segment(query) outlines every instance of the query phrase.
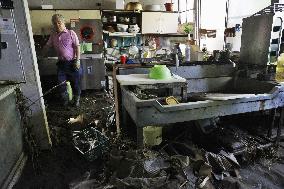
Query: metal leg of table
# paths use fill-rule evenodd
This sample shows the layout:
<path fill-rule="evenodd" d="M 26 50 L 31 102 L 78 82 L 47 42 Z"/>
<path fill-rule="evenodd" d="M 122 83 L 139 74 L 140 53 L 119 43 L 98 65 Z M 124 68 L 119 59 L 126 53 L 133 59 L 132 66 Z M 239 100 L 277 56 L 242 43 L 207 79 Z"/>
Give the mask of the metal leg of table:
<path fill-rule="evenodd" d="M 105 90 L 108 92 L 106 93 L 110 93 L 109 79 L 109 77 L 107 74 L 105 77 L 106 84 L 105 82 Z"/>
<path fill-rule="evenodd" d="M 127 130 L 129 120 L 129 116 L 127 111 L 126 110 L 124 106 L 122 106 L 121 111 L 122 116 L 121 114 L 122 121 L 121 119 L 121 124 L 120 129 L 121 127 L 122 132 L 126 132 Z"/>
<path fill-rule="evenodd" d="M 271 138 L 272 134 L 272 130 L 275 124 L 275 119 L 276 115 L 275 117 L 276 113 L 276 109 L 273 109 L 269 112 L 271 112 L 271 116 L 270 123 L 267 135 L 268 138 Z"/>
<path fill-rule="evenodd" d="M 277 130 L 276 145 L 279 145 L 281 137 L 281 128 L 283 127 L 284 119 L 284 108 L 282 108 L 284 107 L 280 108 L 280 118 Z"/>
<path fill-rule="evenodd" d="M 143 130 L 143 126 L 138 126 L 137 124 L 137 148 L 143 148 L 144 147 L 144 143 Z"/>
<path fill-rule="evenodd" d="M 182 100 L 183 102 L 187 102 L 187 85 L 186 85 L 182 87 L 181 90 L 182 96 Z"/>

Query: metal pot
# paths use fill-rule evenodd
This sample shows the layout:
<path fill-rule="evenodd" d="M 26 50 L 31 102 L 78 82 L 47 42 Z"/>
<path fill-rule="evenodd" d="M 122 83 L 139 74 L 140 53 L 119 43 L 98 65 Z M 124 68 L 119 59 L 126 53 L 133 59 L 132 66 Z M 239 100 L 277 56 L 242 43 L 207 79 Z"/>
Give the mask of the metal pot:
<path fill-rule="evenodd" d="M 137 2 L 131 2 L 127 3 L 127 4 L 125 8 L 127 10 L 133 10 L 138 11 L 136 10 L 140 11 L 143 10 L 142 5 L 141 3 Z"/>

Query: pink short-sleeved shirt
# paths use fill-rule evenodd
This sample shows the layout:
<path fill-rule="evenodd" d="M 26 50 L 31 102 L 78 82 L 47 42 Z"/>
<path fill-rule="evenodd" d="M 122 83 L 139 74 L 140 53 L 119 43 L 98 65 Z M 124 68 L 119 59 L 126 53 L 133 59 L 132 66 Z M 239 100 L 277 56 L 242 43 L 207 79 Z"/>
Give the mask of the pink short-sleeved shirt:
<path fill-rule="evenodd" d="M 55 32 L 54 32 L 51 34 L 47 43 L 48 46 L 55 48 L 59 60 L 65 60 L 69 61 L 74 59 L 75 53 L 75 47 L 76 49 L 79 44 L 79 41 L 77 36 L 75 32 L 73 30 L 63 29 L 65 30 L 59 33 Z"/>

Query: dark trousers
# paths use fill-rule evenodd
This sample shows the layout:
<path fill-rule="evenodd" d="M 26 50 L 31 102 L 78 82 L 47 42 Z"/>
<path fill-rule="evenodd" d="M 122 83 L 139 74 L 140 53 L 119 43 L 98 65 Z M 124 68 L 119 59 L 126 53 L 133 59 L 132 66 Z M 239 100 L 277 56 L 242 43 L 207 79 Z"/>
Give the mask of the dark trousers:
<path fill-rule="evenodd" d="M 80 84 L 81 72 L 81 67 L 79 71 L 75 69 L 74 61 L 59 61 L 57 64 L 57 72 L 58 82 L 61 83 L 66 80 L 67 81 L 69 81 L 71 85 L 74 97 L 75 96 L 80 96 L 81 92 Z M 64 84 L 60 86 L 60 92 L 63 97 L 67 95 L 67 89 L 66 84 Z"/>

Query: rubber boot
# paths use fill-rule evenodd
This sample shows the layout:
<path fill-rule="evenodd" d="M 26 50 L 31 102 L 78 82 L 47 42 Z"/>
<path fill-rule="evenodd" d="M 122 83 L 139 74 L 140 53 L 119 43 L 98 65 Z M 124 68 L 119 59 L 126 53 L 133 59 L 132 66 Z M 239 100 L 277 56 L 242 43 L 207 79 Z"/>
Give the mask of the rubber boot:
<path fill-rule="evenodd" d="M 77 96 L 74 96 L 73 106 L 78 107 L 80 106 L 80 96 L 76 95 Z"/>

